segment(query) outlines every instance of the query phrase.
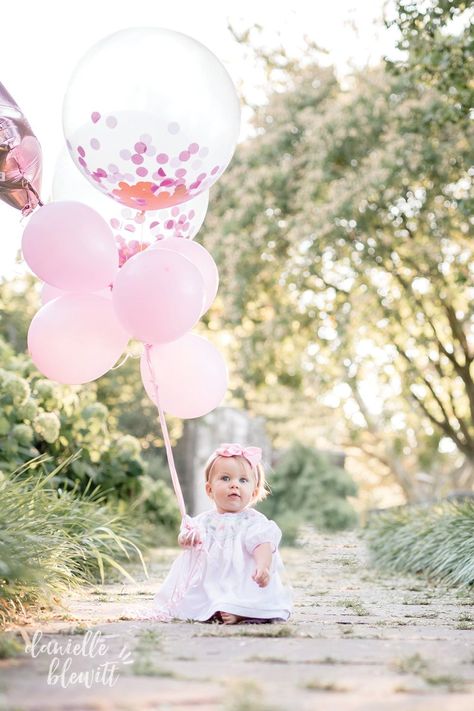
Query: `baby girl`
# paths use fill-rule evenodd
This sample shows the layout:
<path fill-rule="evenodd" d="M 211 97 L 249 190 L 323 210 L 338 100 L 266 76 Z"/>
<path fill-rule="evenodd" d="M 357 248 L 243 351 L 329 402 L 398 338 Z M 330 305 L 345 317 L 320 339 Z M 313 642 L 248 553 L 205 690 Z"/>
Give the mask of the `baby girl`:
<path fill-rule="evenodd" d="M 290 588 L 282 582 L 283 566 L 278 549 L 282 534 L 277 525 L 251 506 L 267 496 L 264 471 L 261 462 L 261 449 L 257 447 L 242 447 L 239 443 L 223 444 L 212 453 L 205 468 L 205 485 L 207 494 L 214 504 L 214 508 L 184 522 L 177 540 L 184 550 L 174 562 L 155 600 L 155 612 L 162 621 L 174 618 L 205 622 L 216 621 L 225 624 L 267 622 L 287 620 L 292 612 L 292 596 Z"/>

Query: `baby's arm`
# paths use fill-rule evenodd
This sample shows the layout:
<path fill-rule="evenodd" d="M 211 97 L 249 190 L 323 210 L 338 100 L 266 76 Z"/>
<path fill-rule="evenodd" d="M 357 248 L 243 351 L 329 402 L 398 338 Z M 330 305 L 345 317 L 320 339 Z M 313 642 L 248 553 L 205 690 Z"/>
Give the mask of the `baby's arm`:
<path fill-rule="evenodd" d="M 251 578 L 261 587 L 266 587 L 270 580 L 270 570 L 272 559 L 272 544 L 268 542 L 259 545 L 254 549 L 253 554 L 256 566 L 256 570 Z"/>

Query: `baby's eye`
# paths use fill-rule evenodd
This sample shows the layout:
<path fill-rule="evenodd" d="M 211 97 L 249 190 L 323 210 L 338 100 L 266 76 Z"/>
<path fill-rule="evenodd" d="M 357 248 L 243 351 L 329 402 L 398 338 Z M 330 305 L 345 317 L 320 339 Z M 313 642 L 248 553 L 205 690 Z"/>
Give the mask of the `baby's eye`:
<path fill-rule="evenodd" d="M 222 480 L 227 481 L 229 480 L 229 476 L 227 475 L 223 475 L 221 478 Z"/>
<path fill-rule="evenodd" d="M 243 483 L 247 483 L 248 481 L 248 479 L 243 477 L 239 480 Z"/>

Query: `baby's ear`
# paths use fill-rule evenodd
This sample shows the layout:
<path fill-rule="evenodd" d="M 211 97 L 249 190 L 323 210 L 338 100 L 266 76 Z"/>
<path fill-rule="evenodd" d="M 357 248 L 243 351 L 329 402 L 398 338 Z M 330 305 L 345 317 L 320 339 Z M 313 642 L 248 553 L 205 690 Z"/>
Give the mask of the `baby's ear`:
<path fill-rule="evenodd" d="M 205 489 L 208 496 L 211 497 L 212 497 L 212 489 L 209 481 L 207 481 L 205 485 Z"/>

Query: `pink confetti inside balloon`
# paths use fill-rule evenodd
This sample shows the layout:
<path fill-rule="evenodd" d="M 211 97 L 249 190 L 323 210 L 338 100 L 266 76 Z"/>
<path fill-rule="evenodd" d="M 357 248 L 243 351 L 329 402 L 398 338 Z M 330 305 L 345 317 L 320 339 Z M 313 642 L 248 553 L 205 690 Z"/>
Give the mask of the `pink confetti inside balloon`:
<path fill-rule="evenodd" d="M 68 152 L 64 149 L 57 161 L 53 181 L 52 196 L 54 200 L 74 200 L 79 201 L 91 207 L 104 217 L 111 227 L 115 236 L 127 240 L 139 238 L 143 242 L 148 243 L 169 237 L 181 237 L 192 240 L 200 229 L 206 216 L 209 199 L 209 190 L 201 193 L 191 200 L 176 206 L 156 211 L 147 211 L 143 213 L 137 210 L 110 199 L 107 194 L 93 188 L 89 182 L 76 168 Z M 117 175 L 117 165 L 111 164 L 107 167 L 111 175 Z M 166 226 L 171 218 L 174 222 L 170 227 Z M 129 231 L 132 225 L 135 232 Z"/>

